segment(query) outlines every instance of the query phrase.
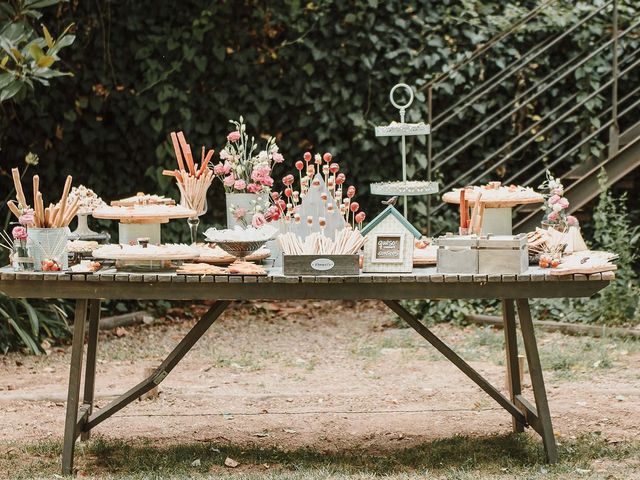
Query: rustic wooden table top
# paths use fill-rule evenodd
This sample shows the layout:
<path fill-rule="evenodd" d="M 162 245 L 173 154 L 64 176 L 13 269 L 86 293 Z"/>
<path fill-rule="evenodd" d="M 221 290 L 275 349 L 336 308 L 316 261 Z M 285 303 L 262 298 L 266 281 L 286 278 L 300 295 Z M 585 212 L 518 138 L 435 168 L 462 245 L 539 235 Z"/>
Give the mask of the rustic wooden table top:
<path fill-rule="evenodd" d="M 0 269 L 0 290 L 13 297 L 36 298 L 141 299 L 192 300 L 340 299 L 378 299 L 533 298 L 582 297 L 591 296 L 606 286 L 616 275 L 612 272 L 584 275 L 552 276 L 538 267 L 531 267 L 525 274 L 513 275 L 437 274 L 435 267 L 416 268 L 409 274 L 363 274 L 356 276 L 283 276 L 281 268 L 270 268 L 268 276 L 238 275 L 184 275 L 171 272 L 154 273 L 126 272 L 104 269 L 94 274 L 83 274 L 51 272 L 15 272 L 8 266 Z"/>

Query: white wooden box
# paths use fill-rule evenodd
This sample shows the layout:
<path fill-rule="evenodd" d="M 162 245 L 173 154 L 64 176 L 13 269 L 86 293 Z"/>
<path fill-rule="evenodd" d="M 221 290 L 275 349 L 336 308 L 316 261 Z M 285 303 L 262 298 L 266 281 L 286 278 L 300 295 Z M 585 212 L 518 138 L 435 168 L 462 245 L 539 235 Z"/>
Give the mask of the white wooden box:
<path fill-rule="evenodd" d="M 435 241 L 438 246 L 437 255 L 437 262 L 436 269 L 438 273 L 465 274 L 478 274 L 478 251 L 477 247 L 478 239 L 475 237 L 465 237 L 448 235 L 439 238 Z"/>
<path fill-rule="evenodd" d="M 478 240 L 478 274 L 519 274 L 523 273 L 527 270 L 529 265 L 528 258 L 528 251 L 526 235 L 522 234 L 516 236 L 508 235 L 489 235 Z"/>

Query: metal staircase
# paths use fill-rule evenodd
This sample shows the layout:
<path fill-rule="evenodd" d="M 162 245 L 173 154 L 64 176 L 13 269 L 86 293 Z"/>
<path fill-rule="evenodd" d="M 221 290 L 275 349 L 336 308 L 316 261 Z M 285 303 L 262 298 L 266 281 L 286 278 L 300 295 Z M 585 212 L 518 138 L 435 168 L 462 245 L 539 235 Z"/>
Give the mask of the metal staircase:
<path fill-rule="evenodd" d="M 433 132 L 428 141 L 427 178 L 440 180 L 443 192 L 455 187 L 493 180 L 535 187 L 542 182 L 547 168 L 563 180 L 572 211 L 581 208 L 599 193 L 598 172 L 604 167 L 611 184 L 621 180 L 640 165 L 640 86 L 636 81 L 640 67 L 640 49 L 631 42 L 640 30 L 640 16 L 633 17 L 619 28 L 619 0 L 609 0 L 592 9 L 572 25 L 558 33 L 544 36 L 534 47 L 449 104 L 436 114 L 434 107 L 435 97 L 443 83 L 473 63 L 484 61 L 497 45 L 507 41 L 530 22 L 559 4 L 560 0 L 547 0 L 463 60 L 421 87 L 427 92 L 428 117 Z M 515 231 L 528 231 L 540 224 L 541 210 L 516 209 Z M 473 109 L 478 101 L 490 98 L 499 90 L 508 90 L 511 100 L 479 117 Z M 553 106 L 539 116 L 532 116 L 518 132 L 513 130 L 512 119 L 528 107 L 535 108 L 539 101 Z M 561 59 L 529 85 L 519 81 L 540 59 L 550 57 Z M 589 48 L 567 59 L 565 46 L 576 35 L 589 35 Z M 590 72 L 593 88 L 575 88 L 577 73 L 587 71 L 595 61 L 599 61 L 599 70 Z M 596 19 L 611 24 L 610 33 L 591 35 L 591 27 Z M 432 214 L 443 213 L 447 206 L 441 204 L 431 208 L 430 202 L 426 207 L 430 222 Z M 568 119 L 583 121 L 582 127 L 565 132 Z M 569 94 L 560 102 L 552 103 L 559 89 Z M 469 117 L 470 124 L 455 122 Z M 560 139 L 557 134 L 561 129 L 564 133 Z M 496 144 L 495 138 L 505 139 Z M 602 69 L 603 63 L 610 68 Z"/>

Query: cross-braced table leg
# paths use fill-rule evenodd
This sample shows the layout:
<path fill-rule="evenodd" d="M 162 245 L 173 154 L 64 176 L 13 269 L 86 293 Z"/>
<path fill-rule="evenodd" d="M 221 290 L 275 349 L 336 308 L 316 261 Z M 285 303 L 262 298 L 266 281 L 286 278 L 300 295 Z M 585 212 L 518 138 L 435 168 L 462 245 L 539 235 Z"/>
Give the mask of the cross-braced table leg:
<path fill-rule="evenodd" d="M 531 425 L 542 437 L 548 463 L 556 463 L 558 458 L 557 450 L 543 376 L 528 300 L 523 298 L 516 301 L 529 370 L 536 405 L 535 409 L 521 396 L 516 397 L 520 406 L 526 409 L 527 418 L 532 417 Z"/>
<path fill-rule="evenodd" d="M 83 400 L 81 415 L 82 414 L 81 420 L 85 422 L 89 415 L 92 413 L 94 400 L 96 360 L 101 302 L 100 300 L 91 300 L 89 303 L 89 319 L 87 341 L 87 354 L 85 374 Z M 81 440 L 88 440 L 90 437 L 90 430 L 85 430 L 81 424 Z"/>
<path fill-rule="evenodd" d="M 76 302 L 71 356 L 65 426 L 62 462 L 62 473 L 69 476 L 72 472 L 75 441 L 77 437 L 78 427 L 77 422 L 81 379 L 84 336 L 85 324 L 87 314 L 88 300 L 79 298 Z"/>
<path fill-rule="evenodd" d="M 383 301 L 386 305 L 405 321 L 424 338 L 513 416 L 514 428 L 530 426 L 541 435 L 548 462 L 553 463 L 557 462 L 557 450 L 553 432 L 535 337 L 527 299 L 516 300 L 535 399 L 537 408 L 531 405 L 520 393 L 519 378 L 514 379 L 513 375 L 518 375 L 518 370 L 514 367 L 518 365 L 515 333 L 515 322 L 513 308 L 513 300 L 506 300 L 503 305 L 505 318 L 505 331 L 509 362 L 514 361 L 515 365 L 511 364 L 510 380 L 512 385 L 511 399 L 507 398 L 459 356 L 414 316 L 396 301 Z"/>
<path fill-rule="evenodd" d="M 182 359 L 229 305 L 230 301 L 217 301 L 201 318 L 170 353 L 153 374 L 97 412 L 91 412 L 95 374 L 95 359 L 97 347 L 97 330 L 99 319 L 99 301 L 92 300 L 87 367 L 87 376 L 85 380 L 85 395 L 83 405 L 78 412 L 81 377 L 84 334 L 84 325 L 87 314 L 87 300 L 77 300 L 76 305 L 76 315 L 74 327 L 71 364 L 63 452 L 62 471 L 66 476 L 73 472 L 73 457 L 75 441 L 80 434 L 88 433 L 94 427 L 161 383 L 169 373 Z"/>
<path fill-rule="evenodd" d="M 517 404 L 516 397 L 522 393 L 522 389 L 520 379 L 520 370 L 519 366 L 515 312 L 513 299 L 502 300 L 502 309 L 504 329 L 506 358 L 507 376 L 508 383 L 511 401 Z M 512 427 L 514 432 L 523 432 L 525 425 L 512 417 Z"/>

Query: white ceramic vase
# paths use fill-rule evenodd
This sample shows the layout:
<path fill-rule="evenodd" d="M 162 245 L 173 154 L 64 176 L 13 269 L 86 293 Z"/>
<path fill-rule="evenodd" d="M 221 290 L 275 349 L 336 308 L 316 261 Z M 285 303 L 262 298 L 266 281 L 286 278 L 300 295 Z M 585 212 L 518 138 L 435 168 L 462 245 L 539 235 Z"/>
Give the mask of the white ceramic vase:
<path fill-rule="evenodd" d="M 250 226 L 255 212 L 256 203 L 260 205 L 264 212 L 268 206 L 268 198 L 267 194 L 246 193 L 226 193 L 226 208 L 227 228 L 234 228 L 234 226 L 239 225 L 243 227 Z M 243 209 L 246 213 L 241 216 L 237 215 L 237 209 Z"/>

